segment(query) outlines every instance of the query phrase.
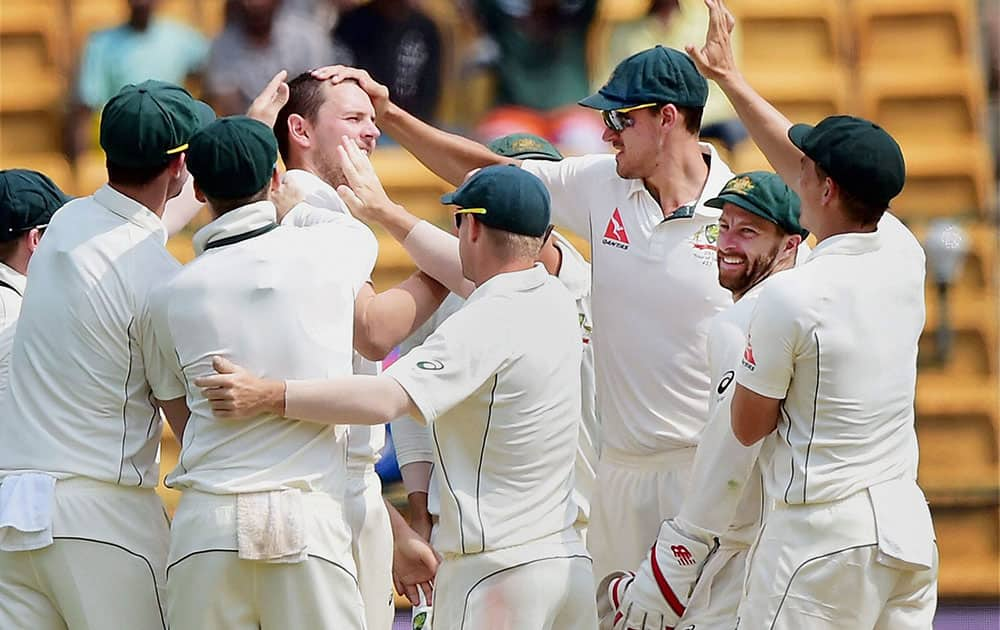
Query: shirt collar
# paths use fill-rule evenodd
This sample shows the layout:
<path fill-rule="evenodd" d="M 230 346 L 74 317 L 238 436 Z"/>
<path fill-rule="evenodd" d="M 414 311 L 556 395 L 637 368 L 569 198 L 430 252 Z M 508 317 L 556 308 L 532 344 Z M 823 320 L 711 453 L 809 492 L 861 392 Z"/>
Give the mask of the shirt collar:
<path fill-rule="evenodd" d="M 682 206 L 666 217 L 666 219 L 690 218 L 697 215 L 713 218 L 721 217 L 721 210 L 704 205 L 707 200 L 716 197 L 733 175 L 732 171 L 719 156 L 713 145 L 709 143 L 699 142 L 702 154 L 708 157 L 709 172 L 700 196 L 693 206 Z M 628 193 L 630 197 L 641 192 L 648 192 L 642 179 L 630 179 Z"/>
<path fill-rule="evenodd" d="M 349 210 L 334 188 L 315 174 L 301 169 L 291 169 L 284 174 L 283 182 L 293 184 L 304 196 L 302 201 L 317 208 L 342 212 L 348 216 L 352 216 Z"/>
<path fill-rule="evenodd" d="M 531 269 L 497 274 L 476 288 L 469 297 L 467 303 L 491 295 L 527 291 L 537 288 L 543 284 L 550 275 L 541 263 L 536 263 Z"/>
<path fill-rule="evenodd" d="M 276 209 L 271 201 L 258 201 L 227 212 L 203 227 L 196 232 L 192 240 L 193 245 L 196 256 L 203 254 L 207 245 L 216 240 L 236 236 L 276 223 Z"/>
<path fill-rule="evenodd" d="M 591 280 L 590 265 L 565 237 L 553 230 L 552 236 L 562 255 L 560 268 L 557 276 L 574 298 L 579 299 L 589 295 L 591 290 Z"/>
<path fill-rule="evenodd" d="M 167 238 L 167 233 L 160 217 L 152 211 L 137 201 L 112 188 L 109 184 L 105 184 L 93 194 L 93 198 L 97 203 L 123 219 L 153 234 L 158 234 L 165 245 Z"/>
<path fill-rule="evenodd" d="M 17 291 L 22 294 L 24 293 L 27 279 L 25 275 L 22 274 L 0 261 L 0 280 L 12 286 Z"/>
<path fill-rule="evenodd" d="M 876 251 L 882 247 L 882 238 L 878 231 L 871 232 L 849 232 L 828 237 L 815 246 L 805 264 L 819 257 L 829 255 L 859 255 Z"/>

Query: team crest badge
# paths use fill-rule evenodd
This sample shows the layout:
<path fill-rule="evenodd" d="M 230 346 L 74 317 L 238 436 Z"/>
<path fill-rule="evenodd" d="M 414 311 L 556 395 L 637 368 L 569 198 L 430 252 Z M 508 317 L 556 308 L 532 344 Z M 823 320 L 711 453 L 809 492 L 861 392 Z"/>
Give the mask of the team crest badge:
<path fill-rule="evenodd" d="M 749 177 L 745 176 L 741 176 L 733 179 L 728 182 L 722 193 L 731 193 L 744 194 L 749 192 L 754 189 L 755 185 Z"/>

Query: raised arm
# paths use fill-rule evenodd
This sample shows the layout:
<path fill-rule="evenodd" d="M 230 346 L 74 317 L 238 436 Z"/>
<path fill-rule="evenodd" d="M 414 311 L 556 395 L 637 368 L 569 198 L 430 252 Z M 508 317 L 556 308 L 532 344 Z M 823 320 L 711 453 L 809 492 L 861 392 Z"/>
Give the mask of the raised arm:
<path fill-rule="evenodd" d="M 430 170 L 443 179 L 456 186 L 461 185 L 468 171 L 492 164 L 515 163 L 513 160 L 496 155 L 484 146 L 467 138 L 438 129 L 420 120 L 397 106 L 390 101 L 388 88 L 373 80 L 365 70 L 344 66 L 329 66 L 312 71 L 313 77 L 338 83 L 347 80 L 357 82 L 368 94 L 372 101 L 380 128 L 411 153 Z"/>
<path fill-rule="evenodd" d="M 692 45 L 686 46 L 686 51 L 706 78 L 713 80 L 722 88 L 756 144 L 785 183 L 798 192 L 798 177 L 802 153 L 788 138 L 788 131 L 792 124 L 786 117 L 752 88 L 735 65 L 731 36 L 736 21 L 722 0 L 704 0 L 709 10 L 709 24 L 705 45 L 700 48 Z"/>

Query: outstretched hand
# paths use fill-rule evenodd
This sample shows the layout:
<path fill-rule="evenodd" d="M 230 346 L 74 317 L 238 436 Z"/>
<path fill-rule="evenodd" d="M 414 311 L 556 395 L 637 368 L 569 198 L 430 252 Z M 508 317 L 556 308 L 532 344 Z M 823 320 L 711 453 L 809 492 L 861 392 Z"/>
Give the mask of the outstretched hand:
<path fill-rule="evenodd" d="M 311 71 L 311 75 L 315 78 L 322 81 L 329 80 L 335 84 L 348 80 L 355 81 L 368 95 L 371 100 L 377 116 L 383 114 L 389 105 L 389 90 L 386 86 L 375 81 L 367 71 L 357 68 L 340 65 L 334 65 L 317 68 Z"/>
<path fill-rule="evenodd" d="M 199 378 L 194 381 L 195 386 L 201 388 L 203 394 L 209 402 L 215 416 L 221 419 L 242 419 L 265 413 L 284 414 L 284 382 L 258 378 L 240 366 L 220 356 L 213 356 L 212 365 L 217 374 Z"/>
<path fill-rule="evenodd" d="M 734 57 L 731 35 L 735 25 L 735 19 L 726 6 L 724 0 L 704 0 L 709 12 L 709 24 L 704 46 L 700 48 L 693 45 L 688 45 L 684 48 L 694 62 L 699 72 L 709 79 L 720 82 L 738 73 Z"/>
<path fill-rule="evenodd" d="M 377 221 L 393 203 L 386 193 L 367 155 L 359 149 L 355 142 L 344 135 L 337 149 L 337 160 L 348 185 L 339 185 L 336 191 L 354 216 L 366 222 Z"/>
<path fill-rule="evenodd" d="M 288 71 L 282 70 L 275 75 L 253 101 L 247 111 L 247 116 L 260 121 L 269 127 L 273 127 L 281 108 L 286 104 L 289 98 L 289 87 L 285 81 Z"/>
<path fill-rule="evenodd" d="M 300 187 L 291 181 L 291 178 L 286 178 L 277 189 L 271 193 L 271 201 L 275 204 L 277 221 L 281 223 L 285 216 L 297 205 L 304 200 L 305 194 Z"/>

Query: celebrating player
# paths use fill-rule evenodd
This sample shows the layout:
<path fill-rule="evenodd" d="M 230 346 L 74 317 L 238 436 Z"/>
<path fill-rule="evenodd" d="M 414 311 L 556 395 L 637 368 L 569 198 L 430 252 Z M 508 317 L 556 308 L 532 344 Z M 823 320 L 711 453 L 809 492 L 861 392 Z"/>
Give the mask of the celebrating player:
<path fill-rule="evenodd" d="M 219 360 L 220 375 L 198 379 L 220 420 L 266 411 L 323 423 L 383 423 L 405 414 L 432 424 L 442 502 L 440 528 L 434 544 L 445 558 L 437 574 L 432 627 L 439 630 L 467 627 L 596 628 L 591 564 L 573 524 L 576 513 L 571 497 L 580 408 L 580 336 L 573 300 L 562 284 L 535 262 L 549 223 L 549 197 L 538 178 L 509 165 L 484 168 L 442 201 L 459 205 L 456 215 L 463 271 L 476 287 L 469 300 L 424 343 L 393 364 L 382 377 L 355 376 L 315 381 L 278 381 L 259 379 L 240 368 Z"/>
<path fill-rule="evenodd" d="M 736 368 L 746 347 L 746 332 L 760 292 L 772 276 L 794 266 L 806 233 L 799 224 L 800 199 L 774 173 L 750 172 L 731 179 L 719 196 L 705 203 L 721 209 L 718 243 L 719 284 L 732 292 L 735 304 L 712 319 L 707 348 L 713 386 L 708 419 L 697 450 L 691 477 L 692 491 L 685 499 L 676 518 L 665 521 L 650 553 L 636 572 L 610 576 L 599 592 L 602 627 L 658 630 L 674 627 L 727 630 L 735 627 L 749 547 L 759 531 L 765 507 L 757 461 L 760 446 L 745 447 L 737 441 L 731 430 L 730 408 Z M 718 546 L 705 563 L 696 561 L 689 546 L 713 547 Z"/>
<path fill-rule="evenodd" d="M 916 480 L 918 450 L 914 422 L 917 343 L 924 324 L 924 254 L 915 238 L 886 209 L 905 184 L 905 166 L 900 147 L 887 132 L 867 120 L 846 116 L 828 117 L 815 126 L 792 124 L 752 89 L 733 64 L 730 34 L 735 22 L 721 0 L 708 0 L 710 25 L 704 48 L 687 48 L 703 73 L 720 84 L 764 155 L 802 199 L 801 223 L 817 237 L 817 245 L 806 263 L 769 281 L 760 295 L 736 378 L 731 411 L 734 435 L 746 446 L 764 439 L 760 460 L 766 492 L 776 505 L 752 553 L 745 596 L 739 607 L 740 627 L 801 628 L 806 618 L 809 628 L 931 628 L 936 603 L 937 553 L 929 510 Z"/>

